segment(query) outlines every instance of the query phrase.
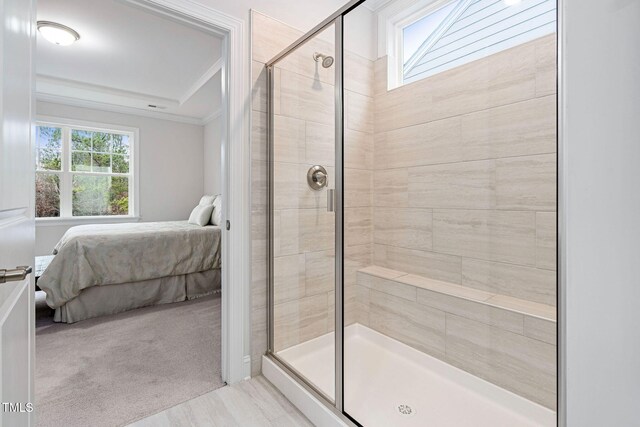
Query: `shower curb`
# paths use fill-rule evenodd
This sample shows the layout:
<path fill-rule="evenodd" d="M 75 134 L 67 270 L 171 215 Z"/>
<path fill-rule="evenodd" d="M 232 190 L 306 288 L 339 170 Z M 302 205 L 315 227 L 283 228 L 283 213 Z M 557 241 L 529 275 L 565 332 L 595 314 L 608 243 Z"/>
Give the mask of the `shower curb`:
<path fill-rule="evenodd" d="M 275 387 L 315 425 L 321 427 L 344 427 L 352 425 L 347 423 L 301 385 L 291 377 L 272 360 L 267 356 L 262 356 L 262 373 Z"/>

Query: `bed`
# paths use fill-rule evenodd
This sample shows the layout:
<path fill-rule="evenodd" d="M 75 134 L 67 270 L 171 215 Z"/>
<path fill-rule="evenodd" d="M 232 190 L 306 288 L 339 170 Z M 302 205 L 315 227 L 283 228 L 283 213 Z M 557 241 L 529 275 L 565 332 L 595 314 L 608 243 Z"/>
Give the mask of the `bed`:
<path fill-rule="evenodd" d="M 221 228 L 213 225 L 202 226 L 191 224 L 186 221 L 90 225 L 72 227 L 64 235 L 54 249 L 54 258 L 38 280 L 38 285 L 46 294 L 47 304 L 55 310 L 54 321 L 71 323 L 94 317 L 121 312 L 145 306 L 182 301 L 208 295 L 220 289 L 221 247 Z"/>

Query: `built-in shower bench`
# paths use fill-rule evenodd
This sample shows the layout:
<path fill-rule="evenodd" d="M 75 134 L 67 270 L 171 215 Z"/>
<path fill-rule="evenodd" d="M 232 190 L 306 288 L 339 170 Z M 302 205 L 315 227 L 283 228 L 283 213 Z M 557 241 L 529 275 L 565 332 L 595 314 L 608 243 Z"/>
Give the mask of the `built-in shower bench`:
<path fill-rule="evenodd" d="M 556 312 L 555 307 L 469 287 L 372 265 L 357 271 L 356 283 L 347 285 L 345 292 L 345 320 L 348 324 L 357 323 L 404 344 L 549 408 L 553 408 L 556 401 Z"/>
<path fill-rule="evenodd" d="M 402 307 L 402 299 L 407 301 L 406 310 L 412 310 L 410 303 L 427 306 L 453 315 L 479 322 L 551 344 L 555 344 L 556 316 L 556 307 L 486 291 L 381 267 L 373 265 L 359 270 L 357 274 L 357 285 L 372 291 L 388 295 L 398 306 Z"/>

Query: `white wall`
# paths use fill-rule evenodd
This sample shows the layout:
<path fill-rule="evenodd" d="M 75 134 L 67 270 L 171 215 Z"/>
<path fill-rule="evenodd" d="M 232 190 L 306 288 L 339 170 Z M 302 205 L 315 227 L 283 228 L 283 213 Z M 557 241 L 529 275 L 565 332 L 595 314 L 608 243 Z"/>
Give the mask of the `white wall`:
<path fill-rule="evenodd" d="M 303 31 L 308 31 L 342 6 L 348 2 L 348 0 L 333 0 L 311 1 L 289 0 L 238 0 L 234 1 L 224 0 L 196 0 L 197 2 L 240 19 L 248 21 L 250 9 L 254 9 Z"/>
<path fill-rule="evenodd" d="M 196 2 L 212 8 L 248 22 L 251 8 L 306 33 L 350 1 L 348 0 L 328 0 L 316 1 L 282 0 L 239 0 L 235 1 L 221 0 L 196 0 Z M 345 48 L 360 55 L 372 60 L 376 59 L 377 22 L 373 13 L 368 8 L 361 6 L 350 13 L 345 22 L 352 34 L 345 38 Z M 356 37 L 355 34 L 362 34 L 362 37 Z M 246 37 L 249 36 L 248 24 Z"/>
<path fill-rule="evenodd" d="M 212 195 L 222 193 L 222 162 L 221 153 L 222 139 L 221 116 L 219 116 L 204 126 L 204 193 Z"/>
<path fill-rule="evenodd" d="M 200 126 L 125 114 L 62 105 L 45 102 L 36 102 L 36 115 L 66 118 L 135 127 L 139 128 L 139 183 L 140 193 L 139 197 L 140 215 L 144 221 L 185 220 L 204 192 L 204 127 Z M 36 255 L 50 254 L 53 247 L 69 226 L 37 225 L 36 230 Z"/>
<path fill-rule="evenodd" d="M 566 329 L 566 425 L 573 427 L 608 426 L 637 426 L 640 422 L 638 411 L 640 400 L 640 65 L 640 3 L 636 0 L 564 0 L 562 41 L 563 65 L 564 127 L 563 138 L 564 162 L 560 169 L 564 174 L 566 201 L 564 213 L 565 232 L 560 233 L 567 265 L 564 271 L 566 290 L 563 318 Z"/>
<path fill-rule="evenodd" d="M 373 13 L 370 9 L 361 5 L 347 14 L 344 20 L 344 46 L 346 51 L 356 53 L 370 60 L 374 61 L 378 58 L 377 51 L 377 38 L 378 34 L 377 23 L 377 15 Z"/>

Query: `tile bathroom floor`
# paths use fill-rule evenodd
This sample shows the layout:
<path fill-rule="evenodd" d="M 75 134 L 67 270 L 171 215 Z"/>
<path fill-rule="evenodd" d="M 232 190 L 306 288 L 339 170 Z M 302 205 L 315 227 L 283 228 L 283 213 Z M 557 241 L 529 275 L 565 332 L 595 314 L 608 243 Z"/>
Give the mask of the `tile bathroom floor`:
<path fill-rule="evenodd" d="M 242 426 L 255 427 L 259 426 L 300 427 L 313 426 L 268 380 L 261 376 L 230 386 L 226 386 L 180 404 L 161 412 L 130 424 L 129 427 L 158 427 L 169 426 L 173 427 L 192 426 Z"/>

